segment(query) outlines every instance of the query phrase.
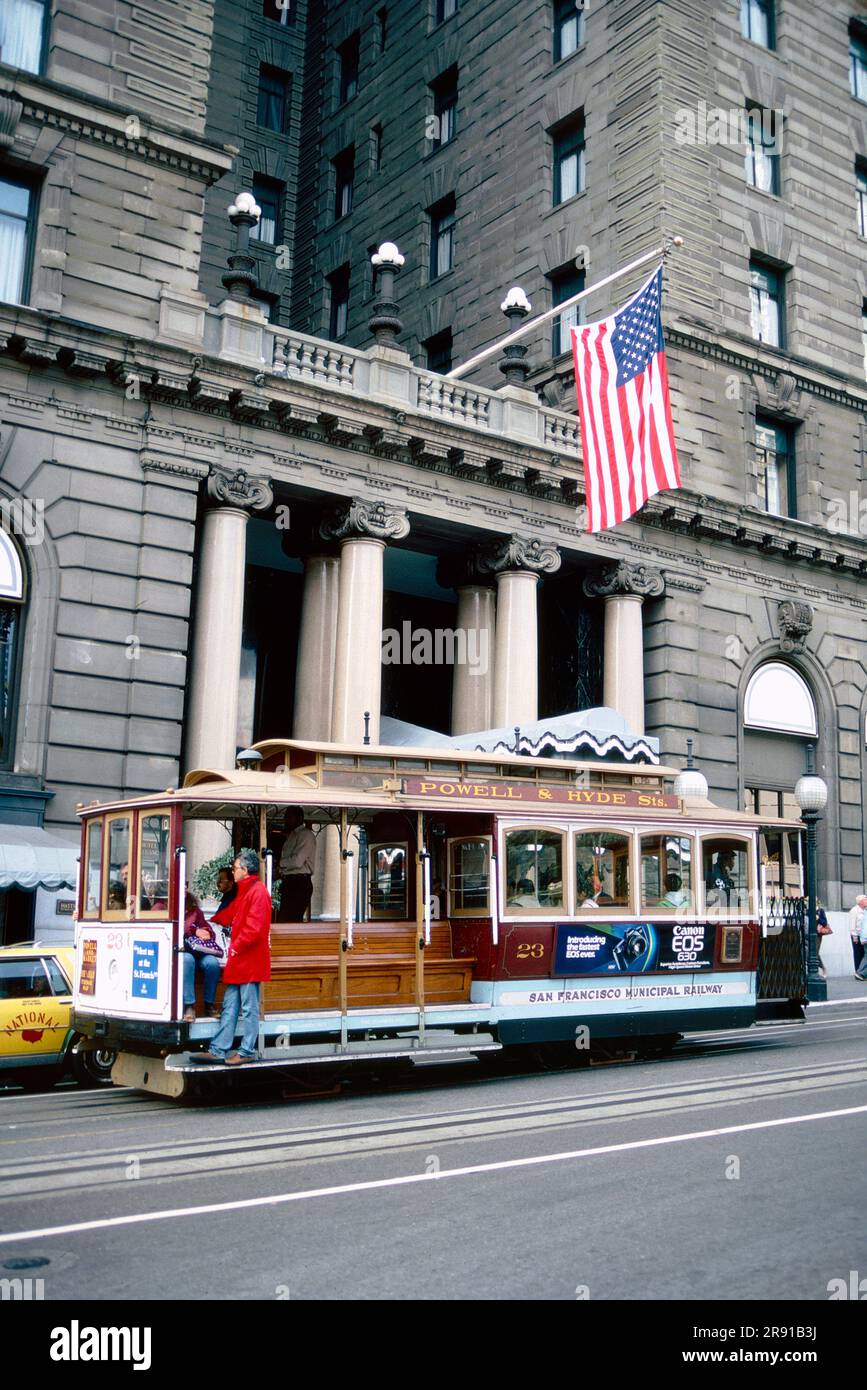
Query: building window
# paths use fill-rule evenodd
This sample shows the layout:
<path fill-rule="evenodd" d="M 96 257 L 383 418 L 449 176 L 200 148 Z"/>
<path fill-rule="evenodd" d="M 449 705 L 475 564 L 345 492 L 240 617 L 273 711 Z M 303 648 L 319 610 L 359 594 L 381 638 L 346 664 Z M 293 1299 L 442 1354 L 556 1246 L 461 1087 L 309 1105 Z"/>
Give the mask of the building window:
<path fill-rule="evenodd" d="M 33 191 L 27 184 L 14 179 L 0 178 L 0 302 L 21 304 L 26 300 L 30 253 L 33 239 L 32 216 Z"/>
<path fill-rule="evenodd" d="M 262 64 L 260 68 L 258 93 L 257 122 L 259 126 L 279 134 L 285 133 L 288 122 L 289 96 L 291 85 L 291 78 L 285 71 Z"/>
<path fill-rule="evenodd" d="M 47 0 L 3 0 L 0 10 L 0 59 L 3 63 L 26 72 L 38 73 L 42 71 L 46 46 L 48 6 Z"/>
<path fill-rule="evenodd" d="M 811 690 L 799 672 L 784 662 L 773 661 L 762 664 L 751 677 L 744 697 L 744 724 L 748 727 L 815 738 L 818 733 L 817 711 Z"/>
<path fill-rule="evenodd" d="M 252 193 L 261 209 L 261 214 L 258 224 L 251 229 L 250 237 L 266 244 L 275 245 L 282 230 L 281 206 L 282 202 L 283 184 L 258 176 L 252 181 Z"/>
<path fill-rule="evenodd" d="M 458 0 L 436 0 L 435 9 L 435 23 L 439 24 L 456 14 L 458 7 Z"/>
<path fill-rule="evenodd" d="M 372 127 L 370 133 L 370 163 L 372 172 L 379 172 L 382 167 L 383 143 L 383 128 L 381 124 L 377 124 Z"/>
<path fill-rule="evenodd" d="M 857 223 L 859 235 L 867 238 L 867 161 L 857 160 L 855 164 L 857 208 Z"/>
<path fill-rule="evenodd" d="M 865 379 L 867 379 L 867 300 L 862 300 L 862 341 L 864 357 L 864 363 Z"/>
<path fill-rule="evenodd" d="M 430 276 L 432 280 L 446 273 L 454 267 L 454 236 L 456 217 L 454 196 L 452 195 L 428 210 L 431 230 L 430 255 Z"/>
<path fill-rule="evenodd" d="M 561 204 L 584 190 L 585 145 L 584 112 L 553 132 L 554 180 L 553 201 L 555 206 Z"/>
<path fill-rule="evenodd" d="M 264 17 L 285 26 L 293 22 L 294 15 L 293 10 L 294 0 L 263 0 L 263 13 Z"/>
<path fill-rule="evenodd" d="M 384 6 L 376 12 L 376 20 L 377 46 L 379 54 L 384 53 L 387 45 L 387 10 Z"/>
<path fill-rule="evenodd" d="M 24 600 L 24 571 L 17 548 L 8 533 L 0 528 L 0 765 L 10 767 L 14 760 L 14 740 L 15 718 L 18 700 L 18 661 Z"/>
<path fill-rule="evenodd" d="M 255 302 L 264 314 L 269 322 L 274 323 L 277 321 L 279 306 L 279 296 L 267 293 L 263 291 L 253 291 L 250 298 Z"/>
<path fill-rule="evenodd" d="M 338 48 L 339 66 L 339 100 L 341 105 L 354 98 L 358 90 L 360 41 L 360 35 L 357 30 Z"/>
<path fill-rule="evenodd" d="M 780 194 L 780 180 L 778 146 L 778 112 L 751 106 L 747 108 L 747 136 L 745 160 L 746 180 L 750 186 L 775 195 Z"/>
<path fill-rule="evenodd" d="M 751 328 L 754 339 L 776 347 L 784 346 L 783 283 L 783 274 L 753 259 L 750 263 L 751 289 Z"/>
<path fill-rule="evenodd" d="M 425 364 L 428 371 L 444 374 L 451 370 L 453 361 L 453 335 L 450 327 L 423 341 L 422 346 L 425 352 Z"/>
<path fill-rule="evenodd" d="M 578 8 L 577 0 L 554 0 L 554 48 L 553 53 L 554 61 L 557 62 L 577 51 L 583 41 L 583 10 Z"/>
<path fill-rule="evenodd" d="M 577 270 L 573 265 L 552 273 L 550 278 L 553 308 L 585 289 L 585 272 Z M 552 334 L 551 347 L 552 357 L 557 357 L 571 350 L 570 328 L 577 327 L 581 320 L 581 304 L 573 306 L 552 320 Z"/>
<path fill-rule="evenodd" d="M 755 43 L 770 49 L 775 48 L 774 0 L 741 0 L 741 26 L 743 36 Z"/>
<path fill-rule="evenodd" d="M 865 31 L 850 25 L 850 88 L 852 95 L 862 101 L 867 101 L 867 37 Z"/>
<path fill-rule="evenodd" d="M 797 516 L 793 438 L 789 430 L 761 417 L 756 418 L 756 454 L 758 473 L 759 506 L 770 514 L 795 518 Z"/>
<path fill-rule="evenodd" d="M 335 206 L 334 210 L 335 222 L 351 213 L 353 203 L 355 168 L 355 154 L 354 147 L 350 147 L 338 155 L 333 162 L 335 173 Z"/>
<path fill-rule="evenodd" d="M 333 341 L 343 337 L 347 331 L 350 293 L 350 266 L 346 263 L 328 277 L 330 292 L 330 305 L 329 336 Z"/>
<path fill-rule="evenodd" d="M 438 148 L 448 143 L 454 138 L 457 128 L 458 84 L 458 67 L 452 67 L 430 84 L 433 95 L 433 117 L 429 129 L 433 147 Z"/>

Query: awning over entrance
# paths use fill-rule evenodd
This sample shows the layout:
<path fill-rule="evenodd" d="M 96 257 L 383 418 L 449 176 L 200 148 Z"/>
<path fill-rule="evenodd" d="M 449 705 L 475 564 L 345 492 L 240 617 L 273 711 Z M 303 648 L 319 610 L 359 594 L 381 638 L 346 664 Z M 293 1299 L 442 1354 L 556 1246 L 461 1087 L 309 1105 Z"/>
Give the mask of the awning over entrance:
<path fill-rule="evenodd" d="M 0 890 L 15 888 L 30 890 L 40 887 L 52 891 L 67 888 L 74 889 L 76 884 L 79 843 L 34 826 L 2 824 L 0 828 Z"/>
<path fill-rule="evenodd" d="M 633 733 L 622 716 L 610 708 L 597 707 L 592 709 L 536 721 L 516 728 L 499 728 L 450 737 L 391 718 L 381 719 L 380 740 L 383 745 L 412 747 L 445 748 L 491 752 L 505 752 L 536 756 L 543 753 L 564 755 L 575 754 L 602 758 L 612 755 L 631 761 L 659 762 L 659 739 Z"/>

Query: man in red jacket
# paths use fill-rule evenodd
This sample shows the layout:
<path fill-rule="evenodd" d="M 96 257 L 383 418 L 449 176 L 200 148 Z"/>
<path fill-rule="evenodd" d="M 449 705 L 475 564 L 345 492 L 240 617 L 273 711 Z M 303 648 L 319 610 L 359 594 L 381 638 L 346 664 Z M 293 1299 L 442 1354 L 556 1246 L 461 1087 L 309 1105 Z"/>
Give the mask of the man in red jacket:
<path fill-rule="evenodd" d="M 261 983 L 270 979 L 270 934 L 272 911 L 271 896 L 259 876 L 259 857 L 254 850 L 242 850 L 234 861 L 233 874 L 237 887 L 237 895 L 220 916 L 220 923 L 231 926 L 231 942 L 223 975 L 225 987 L 219 1028 L 212 1040 L 208 1051 L 195 1056 L 194 1060 L 204 1062 L 222 1061 L 231 1066 L 239 1065 L 257 1058 Z M 241 1044 L 237 1052 L 230 1053 L 241 1015 Z"/>

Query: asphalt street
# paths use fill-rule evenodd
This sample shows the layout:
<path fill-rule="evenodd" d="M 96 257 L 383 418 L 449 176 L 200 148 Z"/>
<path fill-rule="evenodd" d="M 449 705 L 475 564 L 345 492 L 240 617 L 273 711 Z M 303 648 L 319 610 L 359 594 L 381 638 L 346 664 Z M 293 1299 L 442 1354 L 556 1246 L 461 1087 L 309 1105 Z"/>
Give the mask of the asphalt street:
<path fill-rule="evenodd" d="M 9 1091 L 0 1096 L 0 1277 L 42 1277 L 45 1299 L 526 1299 L 827 1300 L 829 1281 L 867 1275 L 863 1182 L 867 1135 L 867 998 L 811 1008 L 809 1021 L 691 1037 L 666 1060 L 550 1070 L 522 1057 L 358 1079 L 337 1094 L 291 1099 L 239 1076 L 227 1101 L 193 1108 L 128 1090 L 87 1092 L 65 1087 L 37 1097 Z"/>

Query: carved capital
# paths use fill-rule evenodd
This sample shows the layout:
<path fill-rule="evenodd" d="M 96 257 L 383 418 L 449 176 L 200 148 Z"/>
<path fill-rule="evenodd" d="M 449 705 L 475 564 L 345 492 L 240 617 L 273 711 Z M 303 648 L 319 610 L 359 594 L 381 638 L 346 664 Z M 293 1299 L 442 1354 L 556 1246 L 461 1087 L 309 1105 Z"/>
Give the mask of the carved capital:
<path fill-rule="evenodd" d="M 409 534 L 410 524 L 405 511 L 380 501 L 370 501 L 356 498 L 337 507 L 321 524 L 320 534 L 323 539 L 340 541 L 349 539 L 370 538 L 387 542 L 405 538 Z"/>
<path fill-rule="evenodd" d="M 512 570 L 527 571 L 537 574 L 554 574 L 560 569 L 561 555 L 557 547 L 534 538 L 528 538 L 514 534 L 500 539 L 479 551 L 477 566 L 480 574 L 497 574 Z"/>
<path fill-rule="evenodd" d="M 264 478 L 252 477 L 242 470 L 232 473 L 214 468 L 209 475 L 207 485 L 208 495 L 213 504 L 230 506 L 253 511 L 264 511 L 273 504 L 273 491 L 270 484 Z"/>
<path fill-rule="evenodd" d="M 583 592 L 590 597 L 634 596 L 652 598 L 660 597 L 665 591 L 665 582 L 660 572 L 644 564 L 630 564 L 624 561 L 608 563 L 583 581 Z"/>
<path fill-rule="evenodd" d="M 778 604 L 778 618 L 781 648 L 784 652 L 797 654 L 805 652 L 806 640 L 812 628 L 814 616 L 814 610 L 810 604 L 786 599 Z"/>

